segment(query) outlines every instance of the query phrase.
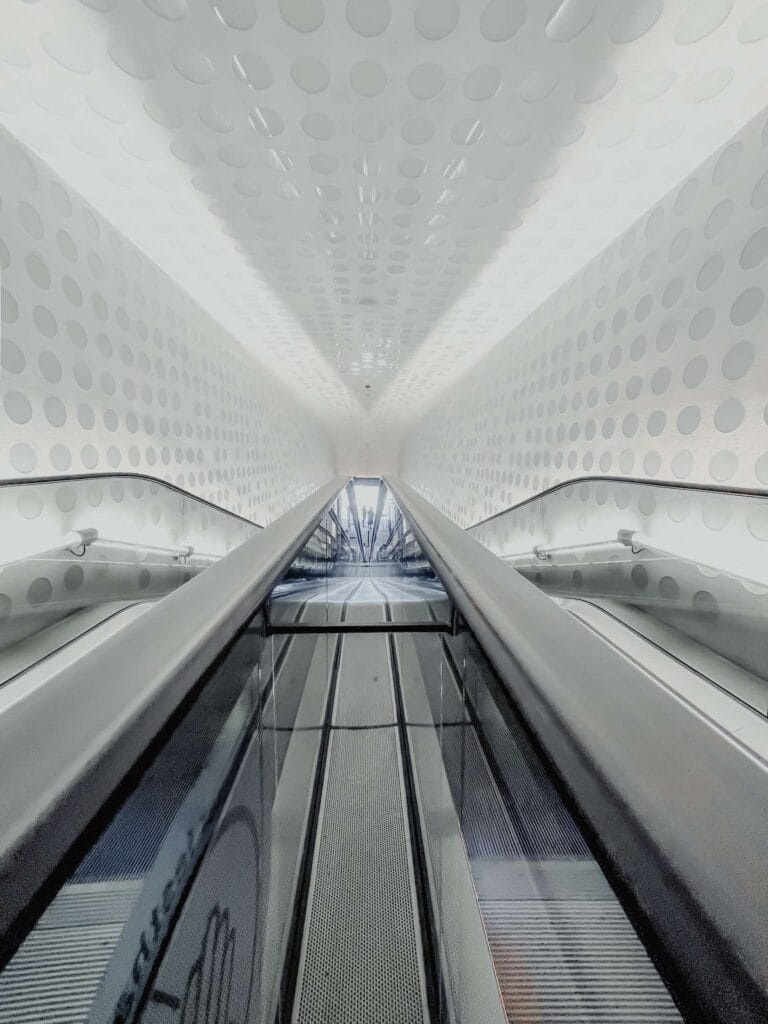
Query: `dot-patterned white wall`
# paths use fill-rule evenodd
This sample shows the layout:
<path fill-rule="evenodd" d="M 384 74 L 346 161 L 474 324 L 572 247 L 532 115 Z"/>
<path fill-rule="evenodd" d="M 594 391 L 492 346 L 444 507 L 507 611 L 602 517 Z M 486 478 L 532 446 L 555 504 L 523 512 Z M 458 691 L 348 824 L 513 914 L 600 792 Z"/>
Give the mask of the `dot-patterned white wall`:
<path fill-rule="evenodd" d="M 200 307 L 30 152 L 0 129 L 0 478 L 115 471 L 144 473 L 170 481 L 217 504 L 261 522 L 268 522 L 329 478 L 335 470 L 331 445 L 315 420 Z"/>
<path fill-rule="evenodd" d="M 552 296 L 428 412 L 405 446 L 401 462 L 402 476 L 460 524 L 470 525 L 566 478 L 601 474 L 768 488 L 768 307 L 766 289 L 768 262 L 768 122 L 765 113 L 756 118 Z"/>

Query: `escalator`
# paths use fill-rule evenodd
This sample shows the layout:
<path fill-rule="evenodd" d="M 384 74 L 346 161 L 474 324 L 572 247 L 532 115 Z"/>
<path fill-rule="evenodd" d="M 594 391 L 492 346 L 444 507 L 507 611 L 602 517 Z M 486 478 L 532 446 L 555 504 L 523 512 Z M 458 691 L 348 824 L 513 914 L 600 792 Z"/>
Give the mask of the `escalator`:
<path fill-rule="evenodd" d="M 272 566 L 270 584 L 214 658 L 136 758 L 131 771 L 82 830 L 6 933 L 7 964 L 0 975 L 0 1024 L 78 1024 L 88 1022 L 167 1024 L 318 1024 L 353 1021 L 554 1024 L 561 1022 L 669 1022 L 717 1019 L 711 1008 L 696 1002 L 679 960 L 667 950 L 641 897 L 577 801 L 573 781 L 563 776 L 468 624 L 445 569 L 435 576 L 421 529 L 393 547 L 394 555 L 348 576 L 332 515 L 299 532 Z M 250 550 L 240 549 L 240 572 L 246 572 Z"/>

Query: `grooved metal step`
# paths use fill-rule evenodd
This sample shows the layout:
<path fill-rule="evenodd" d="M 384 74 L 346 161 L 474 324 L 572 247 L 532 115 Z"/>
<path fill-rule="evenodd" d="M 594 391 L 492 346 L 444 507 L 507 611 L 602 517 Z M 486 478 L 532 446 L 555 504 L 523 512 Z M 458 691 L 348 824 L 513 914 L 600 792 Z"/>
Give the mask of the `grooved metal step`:
<path fill-rule="evenodd" d="M 508 1018 L 516 1024 L 644 1024 L 680 1024 L 680 1015 L 619 904 L 614 900 L 482 900 L 480 905 Z"/>
<path fill-rule="evenodd" d="M 107 965 L 140 890 L 140 881 L 117 881 L 106 883 L 87 883 L 68 886 L 59 895 L 0 976 L 0 1024 L 83 1024 L 88 1018 L 90 1007 Z"/>

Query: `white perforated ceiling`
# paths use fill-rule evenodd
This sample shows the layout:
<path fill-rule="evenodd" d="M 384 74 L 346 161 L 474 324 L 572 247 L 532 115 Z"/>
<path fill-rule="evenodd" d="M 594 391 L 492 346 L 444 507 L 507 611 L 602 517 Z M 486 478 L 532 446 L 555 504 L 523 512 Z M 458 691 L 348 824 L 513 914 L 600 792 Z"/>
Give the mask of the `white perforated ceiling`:
<path fill-rule="evenodd" d="M 746 0 L 503 0 L 393 2 L 381 0 L 0 0 L 0 120 L 41 156 L 325 418 L 341 439 L 341 467 L 362 471 L 383 467 L 403 428 L 443 388 L 767 103 L 768 3 Z"/>

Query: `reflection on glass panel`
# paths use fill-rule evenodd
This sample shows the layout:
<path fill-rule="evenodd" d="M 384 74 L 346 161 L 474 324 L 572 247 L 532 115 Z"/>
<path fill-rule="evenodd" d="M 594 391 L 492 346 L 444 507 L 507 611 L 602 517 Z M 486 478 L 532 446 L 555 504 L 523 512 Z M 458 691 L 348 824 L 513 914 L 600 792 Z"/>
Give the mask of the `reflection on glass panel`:
<path fill-rule="evenodd" d="M 195 576 L 259 531 L 257 525 L 162 482 L 138 477 L 116 475 L 36 481 L 9 482 L 0 485 L 0 685 L 54 651 L 108 621 L 115 627 Z"/>
<path fill-rule="evenodd" d="M 223 806 L 205 858 L 138 1020 L 164 1024 L 169 1003 L 177 1006 L 183 1020 L 197 1020 L 215 1000 L 216 1014 L 209 1019 L 273 1022 L 280 1018 L 282 971 L 291 936 L 291 919 L 328 695 L 332 645 L 327 637 L 286 637 L 272 669 L 274 682 L 257 727 L 253 729 L 234 783 Z M 274 637 L 268 642 L 275 653 Z"/>
<path fill-rule="evenodd" d="M 468 532 L 568 609 L 621 647 L 640 636 L 764 715 L 768 714 L 768 640 L 764 626 L 768 610 L 768 496 L 625 480 L 600 479 L 566 484 L 474 527 Z"/>
<path fill-rule="evenodd" d="M 607 881 L 480 649 L 469 632 L 453 635 L 403 635 L 398 638 L 402 681 L 438 926 L 438 941 L 450 1019 L 457 1022 L 582 1020 L 679 1022 L 681 1017 L 627 916 Z"/>
<path fill-rule="evenodd" d="M 287 629 L 294 621 L 303 629 L 341 621 L 345 608 L 354 607 L 357 626 L 363 626 L 367 620 L 378 622 L 438 624 L 445 628 L 450 626 L 452 611 L 448 598 L 384 483 L 378 479 L 374 482 L 350 482 L 317 527 L 279 586 L 275 588 L 267 608 L 268 629 Z M 363 510 L 370 524 L 363 529 Z"/>
<path fill-rule="evenodd" d="M 52 1005 L 61 1020 L 124 1023 L 141 1020 L 195 1019 L 203 998 L 229 1000 L 233 1020 L 275 1020 L 292 903 L 326 703 L 334 642 L 327 636 L 266 636 L 260 612 L 232 646 L 105 830 L 84 857 L 0 976 L 0 1020 L 47 1019 Z M 216 944 L 225 962 L 211 960 Z"/>
<path fill-rule="evenodd" d="M 245 632 L 212 674 L 210 680 L 96 842 L 74 870 L 55 899 L 0 977 L 0 1006 L 4 1009 L 26 1002 L 43 1017 L 43 1000 L 56 998 L 62 1019 L 128 1021 L 142 1000 L 153 963 L 210 836 L 227 778 L 243 737 L 270 691 L 269 651 L 257 629 Z M 59 961 L 67 980 L 55 997 L 33 984 L 38 970 L 45 969 L 45 954 Z"/>
<path fill-rule="evenodd" d="M 339 500 L 339 515 L 349 534 L 357 543 L 353 548 L 353 559 L 364 562 L 377 562 L 386 561 L 378 551 L 391 537 L 397 511 L 394 500 L 382 481 L 377 478 L 354 479 L 342 493 Z"/>

